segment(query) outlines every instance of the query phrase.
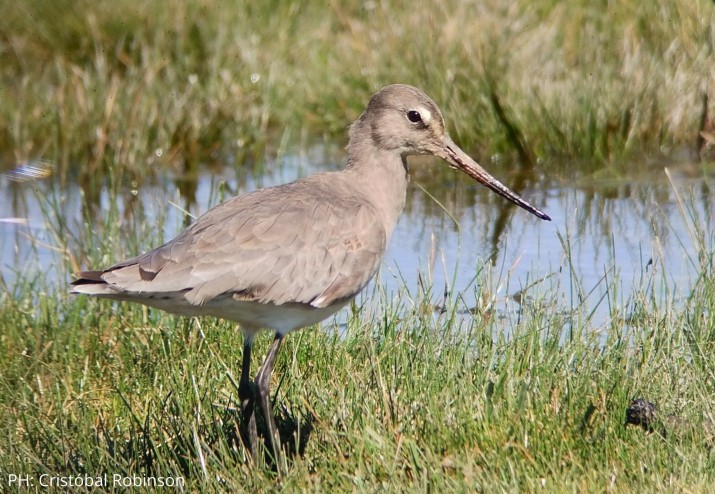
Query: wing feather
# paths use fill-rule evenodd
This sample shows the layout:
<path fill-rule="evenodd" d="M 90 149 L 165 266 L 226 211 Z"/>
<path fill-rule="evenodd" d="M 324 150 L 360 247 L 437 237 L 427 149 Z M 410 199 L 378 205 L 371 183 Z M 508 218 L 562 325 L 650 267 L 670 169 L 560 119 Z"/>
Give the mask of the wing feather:
<path fill-rule="evenodd" d="M 347 182 L 323 180 L 317 175 L 286 185 L 265 189 L 234 198 L 209 211 L 173 240 L 145 254 L 115 265 L 103 272 L 102 278 L 117 291 L 157 294 L 183 292 L 190 304 L 201 305 L 220 295 L 230 293 L 240 299 L 274 304 L 301 303 L 322 307 L 351 298 L 364 287 L 376 272 L 385 250 L 387 241 L 385 228 L 375 207 L 358 197 Z"/>

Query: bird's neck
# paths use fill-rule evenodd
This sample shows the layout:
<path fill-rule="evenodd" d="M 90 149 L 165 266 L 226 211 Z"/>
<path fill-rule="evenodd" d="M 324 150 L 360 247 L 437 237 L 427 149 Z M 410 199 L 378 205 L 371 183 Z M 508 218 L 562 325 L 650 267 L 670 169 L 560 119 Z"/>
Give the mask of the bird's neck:
<path fill-rule="evenodd" d="M 406 197 L 406 192 L 409 179 L 407 164 L 404 158 L 392 152 L 383 151 L 371 146 L 367 152 L 362 152 L 358 149 L 354 149 L 352 141 L 348 148 L 349 155 L 347 168 L 344 172 L 350 182 L 356 189 L 364 200 L 369 201 L 380 215 L 386 232 L 388 241 L 404 208 Z"/>

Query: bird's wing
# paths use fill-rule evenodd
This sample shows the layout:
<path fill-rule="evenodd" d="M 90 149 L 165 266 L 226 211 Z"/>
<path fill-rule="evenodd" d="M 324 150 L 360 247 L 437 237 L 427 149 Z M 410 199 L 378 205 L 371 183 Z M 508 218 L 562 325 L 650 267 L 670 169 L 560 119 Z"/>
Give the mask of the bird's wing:
<path fill-rule="evenodd" d="M 385 250 L 387 241 L 384 226 L 373 206 L 346 193 L 347 187 L 311 186 L 303 181 L 266 189 L 234 198 L 209 211 L 173 240 L 156 249 L 113 266 L 102 273 L 101 278 L 114 289 L 123 292 L 160 294 L 182 292 L 190 304 L 201 305 L 222 294 L 232 294 L 236 299 L 278 304 L 293 302 L 323 307 L 351 298 L 364 287 L 376 272 Z"/>

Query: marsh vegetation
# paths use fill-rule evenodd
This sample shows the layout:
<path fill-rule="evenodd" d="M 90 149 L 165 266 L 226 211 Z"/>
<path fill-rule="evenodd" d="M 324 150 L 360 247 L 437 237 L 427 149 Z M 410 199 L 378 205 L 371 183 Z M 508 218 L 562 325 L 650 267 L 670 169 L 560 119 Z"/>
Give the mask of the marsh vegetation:
<path fill-rule="evenodd" d="M 707 491 L 714 483 L 715 322 L 713 117 L 715 18 L 712 2 L 463 2 L 236 2 L 186 1 L 169 7 L 160 1 L 4 2 L 0 22 L 0 244 L 0 472 L 29 475 L 133 475 L 185 478 L 188 491 L 310 490 L 315 491 L 556 492 Z M 193 216 L 235 193 L 341 166 L 347 129 L 375 90 L 394 81 L 420 86 L 442 107 L 452 138 L 490 170 L 556 218 L 552 226 L 537 225 L 433 163 L 414 161 L 407 213 L 379 279 L 338 318 L 287 337 L 274 377 L 276 408 L 291 454 L 288 474 L 279 479 L 269 466 L 252 466 L 240 439 L 236 387 L 243 341 L 231 323 L 211 319 L 187 320 L 140 307 L 70 297 L 66 290 L 73 271 L 120 260 L 172 238 Z M 661 424 L 650 432 L 624 424 L 627 406 L 638 396 L 656 403 Z M 256 360 L 262 357 L 270 340 L 268 333 L 256 343 Z"/>

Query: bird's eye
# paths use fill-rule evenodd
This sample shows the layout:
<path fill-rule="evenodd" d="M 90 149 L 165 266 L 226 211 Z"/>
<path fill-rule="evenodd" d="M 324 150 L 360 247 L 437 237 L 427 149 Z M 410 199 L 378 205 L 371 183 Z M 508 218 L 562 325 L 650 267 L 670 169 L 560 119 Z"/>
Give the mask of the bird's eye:
<path fill-rule="evenodd" d="M 410 110 L 409 112 L 408 110 L 407 116 L 410 122 L 414 123 L 418 123 L 422 120 L 421 116 L 419 112 L 414 110 Z"/>

